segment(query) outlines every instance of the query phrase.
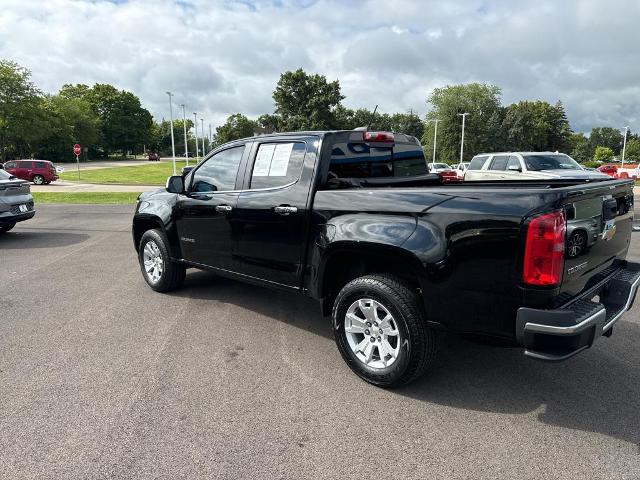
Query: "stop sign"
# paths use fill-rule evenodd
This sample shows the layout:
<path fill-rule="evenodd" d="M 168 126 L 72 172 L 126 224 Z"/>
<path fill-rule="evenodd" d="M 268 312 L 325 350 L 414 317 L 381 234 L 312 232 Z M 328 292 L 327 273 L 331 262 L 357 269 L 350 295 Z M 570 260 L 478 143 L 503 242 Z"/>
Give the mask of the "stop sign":
<path fill-rule="evenodd" d="M 81 153 L 81 148 L 80 144 L 75 144 L 73 148 L 74 155 L 79 156 Z"/>

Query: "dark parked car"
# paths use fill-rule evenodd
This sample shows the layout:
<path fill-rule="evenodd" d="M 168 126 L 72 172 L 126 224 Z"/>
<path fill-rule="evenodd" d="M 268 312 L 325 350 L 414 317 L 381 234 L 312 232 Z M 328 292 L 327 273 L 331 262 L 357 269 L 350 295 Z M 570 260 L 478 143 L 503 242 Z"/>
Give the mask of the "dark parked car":
<path fill-rule="evenodd" d="M 0 234 L 6 233 L 12 229 L 17 222 L 23 221 L 32 218 L 35 214 L 33 198 L 30 192 L 30 187 L 27 182 L 16 177 L 3 170 L 0 170 Z"/>
<path fill-rule="evenodd" d="M 13 160 L 5 163 L 4 168 L 5 170 L 18 178 L 32 182 L 37 185 L 48 184 L 58 179 L 58 176 L 54 165 L 52 162 L 45 160 Z"/>
<path fill-rule="evenodd" d="M 148 160 L 151 161 L 159 161 L 159 156 L 158 154 L 154 152 L 150 152 L 149 154 L 148 152 Z"/>
<path fill-rule="evenodd" d="M 217 148 L 187 174 L 168 178 L 166 189 L 140 195 L 133 220 L 132 233 L 143 277 L 151 288 L 162 293 L 182 286 L 187 267 L 206 269 L 227 277 L 306 295 L 319 300 L 324 313 L 330 315 L 337 346 L 348 366 L 364 380 L 383 387 L 402 385 L 421 375 L 433 362 L 442 331 L 487 336 L 523 346 L 527 357 L 550 361 L 566 359 L 590 347 L 598 338 L 612 334 L 614 325 L 631 306 L 640 282 L 640 266 L 626 261 L 633 221 L 633 181 L 598 177 L 535 179 L 515 182 L 489 181 L 443 183 L 438 174 L 429 174 L 420 142 L 413 137 L 385 132 L 339 131 L 265 135 L 231 142 Z M 598 225 L 588 228 L 589 246 L 576 255 L 567 254 L 567 228 L 596 215 Z"/>

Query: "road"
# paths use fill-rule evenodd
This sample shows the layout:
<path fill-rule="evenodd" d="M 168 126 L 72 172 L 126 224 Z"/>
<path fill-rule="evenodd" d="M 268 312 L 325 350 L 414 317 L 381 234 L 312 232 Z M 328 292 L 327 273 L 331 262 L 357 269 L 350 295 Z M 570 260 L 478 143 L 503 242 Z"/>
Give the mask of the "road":
<path fill-rule="evenodd" d="M 64 478 L 73 479 L 220 478 L 224 479 L 389 478 L 511 478 L 528 479 L 589 478 L 640 479 L 640 309 L 636 306 L 615 328 L 615 335 L 565 363 L 547 364 L 524 358 L 519 349 L 497 348 L 449 336 L 432 373 L 401 390 L 385 391 L 365 384 L 348 370 L 334 346 L 328 321 L 320 316 L 317 305 L 306 299 L 221 279 L 205 272 L 189 272 L 184 289 L 169 295 L 156 294 L 147 287 L 138 270 L 129 232 L 132 206 L 39 206 L 37 216 L 0 240 L 0 479 Z M 631 259 L 640 260 L 640 233 L 633 233 Z"/>

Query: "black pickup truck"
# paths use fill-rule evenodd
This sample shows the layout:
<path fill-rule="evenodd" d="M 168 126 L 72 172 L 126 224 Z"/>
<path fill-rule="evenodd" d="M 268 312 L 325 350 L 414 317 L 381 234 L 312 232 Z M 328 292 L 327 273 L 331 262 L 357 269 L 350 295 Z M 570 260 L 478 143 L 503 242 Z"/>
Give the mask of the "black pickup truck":
<path fill-rule="evenodd" d="M 630 308 L 640 282 L 640 269 L 625 260 L 631 238 L 634 202 L 632 181 L 579 179 L 443 184 L 438 174 L 430 174 L 418 140 L 399 133 L 354 131 L 284 133 L 243 139 L 220 146 L 193 169 L 169 178 L 165 189 L 140 195 L 133 220 L 133 238 L 144 278 L 153 290 L 165 292 L 181 286 L 187 268 L 208 269 L 227 277 L 303 294 L 319 300 L 324 313 L 331 316 L 337 347 L 350 368 L 364 380 L 382 387 L 398 386 L 418 377 L 432 364 L 442 332 L 448 331 L 489 337 L 524 347 L 524 355 L 541 360 L 563 360 L 591 346 L 599 337 L 611 335 L 615 323 Z"/>

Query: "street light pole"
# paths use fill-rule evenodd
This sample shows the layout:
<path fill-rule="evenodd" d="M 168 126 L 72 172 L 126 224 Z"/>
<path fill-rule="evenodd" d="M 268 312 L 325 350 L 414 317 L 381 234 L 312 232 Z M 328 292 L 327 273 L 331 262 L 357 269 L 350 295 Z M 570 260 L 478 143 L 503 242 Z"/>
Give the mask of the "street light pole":
<path fill-rule="evenodd" d="M 205 136 L 204 125 L 204 121 L 201 117 L 201 121 L 202 143 L 202 150 L 203 158 L 206 154 L 205 147 Z"/>
<path fill-rule="evenodd" d="M 630 126 L 625 126 L 625 130 L 623 142 L 623 146 L 621 164 L 621 168 L 624 168 L 624 164 L 626 147 L 626 143 L 629 127 Z"/>
<path fill-rule="evenodd" d="M 187 168 L 189 166 L 188 147 L 187 138 L 186 119 L 185 108 L 185 104 L 181 104 L 181 105 L 183 112 L 183 129 L 184 133 L 185 151 L 185 156 L 186 164 Z"/>
<path fill-rule="evenodd" d="M 211 150 L 212 140 L 212 127 L 210 123 L 209 126 L 209 142 L 210 148 Z"/>
<path fill-rule="evenodd" d="M 173 163 L 173 175 L 176 175 L 176 167 L 175 144 L 173 127 L 172 104 L 172 93 L 168 91 L 167 90 L 168 97 L 169 95 L 170 111 L 171 134 L 172 151 L 173 159 L 172 157 Z"/>
<path fill-rule="evenodd" d="M 460 156 L 460 163 L 464 162 L 463 161 L 464 143 L 465 126 L 465 122 L 466 116 L 470 114 L 468 113 L 457 114 L 462 117 L 462 135 L 461 139 Z"/>
<path fill-rule="evenodd" d="M 436 163 L 436 153 L 437 133 L 437 129 L 439 120 L 437 119 L 433 119 L 434 125 L 434 135 L 433 154 L 432 163 Z"/>
<path fill-rule="evenodd" d="M 196 162 L 198 162 L 199 156 L 198 144 L 197 125 L 197 114 L 198 113 L 194 112 L 194 119 L 195 135 L 196 155 Z"/>

